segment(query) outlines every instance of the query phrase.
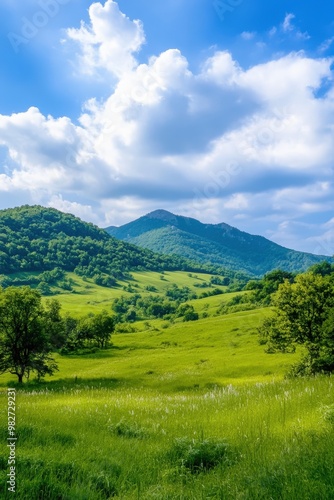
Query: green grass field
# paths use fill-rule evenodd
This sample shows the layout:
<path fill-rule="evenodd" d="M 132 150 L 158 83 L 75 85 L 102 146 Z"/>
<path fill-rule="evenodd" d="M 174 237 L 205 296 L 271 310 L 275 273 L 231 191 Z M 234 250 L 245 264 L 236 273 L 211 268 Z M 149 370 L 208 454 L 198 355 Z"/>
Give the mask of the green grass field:
<path fill-rule="evenodd" d="M 0 376 L 0 412 L 1 426 L 0 457 L 1 498 L 12 498 L 13 494 L 6 491 L 7 458 L 7 385 L 17 387 L 17 490 L 14 498 L 38 500 L 168 499 L 255 499 L 331 500 L 334 496 L 334 422 L 333 383 L 331 377 L 285 380 L 284 374 L 300 355 L 266 354 L 258 341 L 257 329 L 270 310 L 259 309 L 220 316 L 215 314 L 222 302 L 231 299 L 231 293 L 193 301 L 196 310 L 209 316 L 193 322 L 171 324 L 162 320 L 135 323 L 136 333 L 113 334 L 111 349 L 83 356 L 56 356 L 60 371 L 42 383 L 30 382 L 18 389 L 11 374 Z M 110 308 L 113 298 L 125 293 L 122 289 L 104 289 L 75 277 L 75 293 L 58 295 L 65 310 L 78 315 Z M 184 273 L 166 273 L 163 280 L 155 273 L 136 273 L 134 283 L 144 295 L 147 284 L 156 286 L 159 294 L 171 281 L 183 286 L 197 280 Z"/>
<path fill-rule="evenodd" d="M 165 272 L 164 274 L 152 272 L 132 272 L 133 280 L 129 281 L 119 281 L 117 286 L 113 288 L 105 288 L 97 285 L 90 279 L 85 280 L 73 273 L 66 273 L 66 276 L 73 281 L 73 291 L 67 293 L 57 287 L 53 287 L 55 294 L 53 297 L 58 299 L 61 303 L 64 311 L 68 311 L 74 316 L 80 316 L 90 312 L 94 313 L 99 312 L 104 309 L 110 309 L 114 299 L 123 295 L 128 296 L 132 294 L 125 289 L 130 285 L 134 293 L 140 293 L 143 297 L 152 293 L 145 288 L 149 286 L 154 286 L 157 291 L 153 292 L 159 295 L 164 294 L 171 285 L 175 284 L 181 287 L 185 286 L 189 287 L 191 291 L 199 295 L 210 288 L 206 289 L 196 288 L 194 284 L 209 283 L 211 275 L 202 273 L 193 274 L 180 271 L 181 272 Z M 217 307 L 222 301 L 222 294 L 214 297 L 208 297 L 206 301 Z M 218 285 L 213 286 L 225 292 L 227 287 Z M 228 294 L 225 299 L 226 301 L 234 295 Z M 203 305 L 206 299 L 201 299 L 198 302 Z"/>

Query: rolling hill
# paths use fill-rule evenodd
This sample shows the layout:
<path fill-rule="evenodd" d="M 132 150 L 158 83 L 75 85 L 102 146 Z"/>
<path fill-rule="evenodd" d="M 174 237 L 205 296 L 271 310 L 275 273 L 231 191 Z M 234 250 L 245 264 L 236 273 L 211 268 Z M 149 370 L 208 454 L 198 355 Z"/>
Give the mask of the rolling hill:
<path fill-rule="evenodd" d="M 151 251 L 119 240 L 109 235 L 105 231 L 70 214 L 66 214 L 55 209 L 27 205 L 12 209 L 0 210 L 0 274 L 10 274 L 24 272 L 41 272 L 50 271 L 56 268 L 69 272 L 74 271 L 79 275 L 91 277 L 98 275 L 107 275 L 110 281 L 128 276 L 129 272 L 133 270 L 152 270 L 156 271 L 171 270 L 199 270 L 199 267 L 177 257 L 156 254 Z"/>
<path fill-rule="evenodd" d="M 263 237 L 248 234 L 224 223 L 216 224 L 204 224 L 195 219 L 176 215 L 164 210 L 156 210 L 134 221 L 119 227 L 110 227 L 105 229 L 109 234 L 117 238 L 157 252 L 169 255 L 173 254 L 203 263 L 226 267 L 227 269 L 242 271 L 255 276 L 260 276 L 276 268 L 288 271 L 303 271 L 312 265 L 323 260 L 334 261 L 328 257 L 315 255 L 285 248 Z"/>

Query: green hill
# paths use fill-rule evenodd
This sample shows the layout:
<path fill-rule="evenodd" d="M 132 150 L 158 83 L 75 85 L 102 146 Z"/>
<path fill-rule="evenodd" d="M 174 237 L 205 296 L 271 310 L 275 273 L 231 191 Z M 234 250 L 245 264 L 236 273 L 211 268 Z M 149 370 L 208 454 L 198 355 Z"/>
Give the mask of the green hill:
<path fill-rule="evenodd" d="M 72 215 L 63 213 L 54 209 L 28 205 L 17 208 L 0 210 L 0 274 L 10 274 L 24 272 L 41 272 L 50 271 L 56 268 L 69 272 L 74 271 L 78 274 L 90 277 L 98 275 L 105 275 L 109 277 L 109 283 L 113 280 L 126 277 L 129 271 L 136 270 L 198 270 L 200 266 L 191 264 L 179 258 L 156 254 L 151 251 L 120 241 L 109 235 L 103 230 Z"/>
<path fill-rule="evenodd" d="M 110 227 L 106 229 L 108 233 L 120 239 L 154 251 L 169 255 L 174 254 L 202 263 L 220 266 L 258 276 L 277 268 L 288 271 L 303 271 L 312 265 L 323 260 L 334 261 L 328 257 L 320 256 L 288 249 L 276 244 L 261 236 L 250 235 L 224 223 L 218 224 L 204 224 L 195 219 L 176 215 L 163 210 L 158 210 L 120 227 Z"/>

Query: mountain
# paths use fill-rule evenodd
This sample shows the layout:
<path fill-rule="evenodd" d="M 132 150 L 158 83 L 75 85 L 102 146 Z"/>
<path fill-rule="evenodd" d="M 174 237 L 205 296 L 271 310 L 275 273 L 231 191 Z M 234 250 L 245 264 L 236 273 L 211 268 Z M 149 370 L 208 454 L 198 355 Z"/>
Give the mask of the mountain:
<path fill-rule="evenodd" d="M 105 231 L 70 214 L 66 214 L 55 209 L 27 205 L 12 209 L 0 210 L 0 274 L 10 274 L 24 271 L 29 272 L 42 272 L 58 268 L 65 271 L 74 271 L 78 274 L 85 275 L 89 277 L 106 274 L 112 279 L 128 276 L 128 272 L 132 270 L 185 270 L 198 271 L 201 267 L 174 256 L 158 255 L 151 251 L 119 240 L 109 235 Z"/>
<path fill-rule="evenodd" d="M 232 270 L 242 271 L 255 276 L 260 276 L 274 269 L 280 269 L 288 271 L 303 271 L 315 263 L 325 260 L 333 262 L 332 258 L 292 250 L 281 246 L 261 236 L 257 236 L 246 233 L 224 223 L 216 224 L 205 224 L 192 218 L 176 215 L 164 210 L 156 210 L 134 221 L 119 227 L 110 227 L 105 229 L 109 234 L 117 238 L 154 251 L 169 255 L 173 254 L 206 264 L 211 264 L 225 267 Z"/>

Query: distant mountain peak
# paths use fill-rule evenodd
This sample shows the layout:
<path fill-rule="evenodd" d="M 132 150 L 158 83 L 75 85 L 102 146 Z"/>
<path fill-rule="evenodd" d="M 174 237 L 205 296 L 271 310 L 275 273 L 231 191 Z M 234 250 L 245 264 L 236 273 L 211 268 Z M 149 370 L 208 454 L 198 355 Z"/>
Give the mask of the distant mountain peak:
<path fill-rule="evenodd" d="M 165 221 L 171 222 L 176 220 L 177 216 L 170 212 L 166 210 L 162 209 L 158 209 L 158 210 L 153 211 L 143 217 L 146 217 L 152 219 L 159 219 Z"/>
<path fill-rule="evenodd" d="M 291 250 L 283 247 L 261 236 L 252 235 L 242 231 L 223 222 L 216 224 L 205 224 L 193 218 L 174 214 L 164 209 L 158 209 L 118 228 L 106 228 L 107 232 L 117 238 L 157 252 L 167 254 L 175 254 L 201 263 L 220 266 L 258 276 L 277 268 L 289 271 L 303 271 L 315 263 L 328 258 Z"/>

